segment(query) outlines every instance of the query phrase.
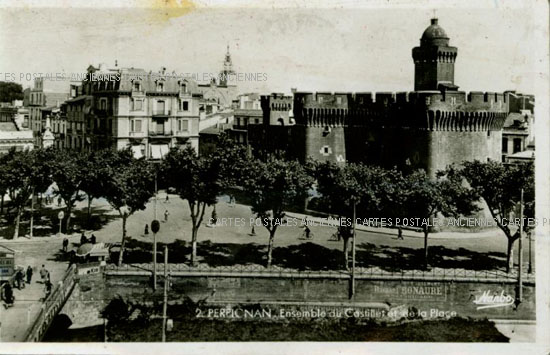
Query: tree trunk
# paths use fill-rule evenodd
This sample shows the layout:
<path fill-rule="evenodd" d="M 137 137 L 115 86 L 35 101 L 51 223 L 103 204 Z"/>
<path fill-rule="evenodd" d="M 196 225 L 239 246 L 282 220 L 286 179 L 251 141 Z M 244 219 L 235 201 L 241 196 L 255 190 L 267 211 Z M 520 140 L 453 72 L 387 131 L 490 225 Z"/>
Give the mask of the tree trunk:
<path fill-rule="evenodd" d="M 267 268 L 271 268 L 272 262 L 272 254 L 274 241 L 275 229 L 273 229 L 270 233 L 268 245 L 267 262 Z"/>
<path fill-rule="evenodd" d="M 197 259 L 197 241 L 198 227 L 197 227 L 194 225 L 192 229 L 192 246 L 191 261 L 191 265 L 194 266 L 196 265 Z"/>
<path fill-rule="evenodd" d="M 68 201 L 66 209 L 67 216 L 66 223 L 66 234 L 69 234 L 70 232 L 71 213 L 72 209 L 72 205 L 71 201 Z"/>
<path fill-rule="evenodd" d="M 34 217 L 34 188 L 32 189 L 31 198 L 31 208 L 30 225 L 30 229 L 29 234 L 32 239 L 33 235 Z"/>
<path fill-rule="evenodd" d="M 93 198 L 88 195 L 88 200 L 87 215 L 87 219 L 88 227 L 90 223 L 91 211 L 91 206 L 92 200 Z"/>
<path fill-rule="evenodd" d="M 13 238 L 14 240 L 18 238 L 19 234 L 20 219 L 21 213 L 21 207 L 17 207 L 17 212 L 15 220 L 15 228 Z"/>
<path fill-rule="evenodd" d="M 347 271 L 349 268 L 349 252 L 348 247 L 349 241 L 349 237 L 345 236 L 343 236 L 343 246 L 344 262 L 344 266 Z"/>
<path fill-rule="evenodd" d="M 1 216 L 4 212 L 4 195 L 3 193 L 1 197 L 0 208 L 0 214 Z"/>
<path fill-rule="evenodd" d="M 118 266 L 121 266 L 123 261 L 123 256 L 126 238 L 126 226 L 127 216 L 123 215 L 122 218 L 122 230 L 123 232 L 121 245 L 120 250 L 119 258 L 118 262 Z"/>
<path fill-rule="evenodd" d="M 427 227 L 424 227 L 424 266 L 426 270 L 428 267 L 428 236 L 429 232 Z"/>

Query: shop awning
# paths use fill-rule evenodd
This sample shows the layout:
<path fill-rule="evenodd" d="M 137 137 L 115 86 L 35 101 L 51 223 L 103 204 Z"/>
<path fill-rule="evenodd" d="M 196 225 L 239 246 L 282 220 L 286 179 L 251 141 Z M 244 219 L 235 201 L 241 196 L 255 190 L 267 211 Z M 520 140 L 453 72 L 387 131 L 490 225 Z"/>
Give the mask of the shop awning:
<path fill-rule="evenodd" d="M 150 145 L 151 153 L 151 158 L 154 159 L 160 159 L 169 152 L 169 148 L 168 144 L 152 144 Z"/>
<path fill-rule="evenodd" d="M 133 153 L 134 158 L 139 159 L 143 157 L 143 146 L 141 145 L 134 145 L 130 147 Z"/>

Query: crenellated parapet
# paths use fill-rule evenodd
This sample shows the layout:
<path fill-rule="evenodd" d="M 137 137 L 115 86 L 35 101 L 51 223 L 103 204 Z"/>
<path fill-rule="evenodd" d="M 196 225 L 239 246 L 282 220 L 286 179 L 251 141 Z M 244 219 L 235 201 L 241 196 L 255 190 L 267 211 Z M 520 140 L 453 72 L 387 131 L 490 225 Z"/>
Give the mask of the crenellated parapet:
<path fill-rule="evenodd" d="M 431 109 L 427 111 L 425 125 L 422 127 L 431 131 L 458 131 L 465 132 L 488 131 L 497 131 L 502 129 L 508 113 L 502 112 L 476 112 L 454 111 L 449 111 L 433 110 Z"/>
<path fill-rule="evenodd" d="M 292 96 L 288 96 L 283 94 L 277 93 L 273 93 L 269 95 L 261 95 L 261 106 L 263 110 L 267 109 L 273 111 L 290 111 L 292 108 L 293 100 Z"/>
<path fill-rule="evenodd" d="M 263 120 L 264 124 L 273 125 L 286 125 L 293 124 L 290 119 L 290 113 L 292 112 L 293 102 L 293 97 L 291 96 L 278 93 L 273 93 L 269 95 L 262 95 L 260 99 L 263 113 Z"/>
<path fill-rule="evenodd" d="M 298 92 L 294 93 L 294 105 L 293 112 L 297 124 L 314 127 L 319 126 L 325 127 L 354 126 L 412 128 L 429 130 L 474 131 L 501 130 L 508 111 L 508 104 L 503 93 L 486 92 L 436 91 L 416 91 L 395 93 L 387 92 L 372 93 L 368 92 L 360 93 Z"/>

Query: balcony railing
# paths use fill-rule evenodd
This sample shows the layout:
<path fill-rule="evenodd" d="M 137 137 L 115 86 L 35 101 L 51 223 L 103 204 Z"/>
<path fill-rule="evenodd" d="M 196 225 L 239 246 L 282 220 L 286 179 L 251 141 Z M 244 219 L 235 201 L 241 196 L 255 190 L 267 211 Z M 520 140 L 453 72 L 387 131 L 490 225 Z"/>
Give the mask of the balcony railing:
<path fill-rule="evenodd" d="M 154 116 L 170 116 L 171 114 L 171 110 L 154 110 L 152 114 Z"/>
<path fill-rule="evenodd" d="M 164 130 L 166 131 L 149 131 L 149 136 L 152 137 L 164 137 L 171 136 L 173 135 L 173 131 L 169 130 Z"/>

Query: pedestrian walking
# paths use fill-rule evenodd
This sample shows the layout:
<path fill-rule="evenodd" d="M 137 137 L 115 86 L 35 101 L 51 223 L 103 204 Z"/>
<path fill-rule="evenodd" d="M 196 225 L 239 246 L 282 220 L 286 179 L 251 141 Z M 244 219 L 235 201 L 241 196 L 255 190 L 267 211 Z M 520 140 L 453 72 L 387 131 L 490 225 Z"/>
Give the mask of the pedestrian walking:
<path fill-rule="evenodd" d="M 400 240 L 404 240 L 403 234 L 402 232 L 402 228 L 398 228 L 398 234 L 397 239 Z"/>
<path fill-rule="evenodd" d="M 68 246 L 69 242 L 67 238 L 64 238 L 62 243 L 63 251 L 65 254 L 68 250 Z"/>
<path fill-rule="evenodd" d="M 91 244 L 96 244 L 96 240 L 97 240 L 95 235 L 93 233 L 90 239 Z"/>
<path fill-rule="evenodd" d="M 144 234 L 147 235 L 149 234 L 149 228 L 148 224 L 145 225 Z"/>
<path fill-rule="evenodd" d="M 303 236 L 304 234 L 305 239 L 309 239 L 312 238 L 312 234 L 310 228 L 309 229 L 308 225 L 305 225 L 304 227 L 304 231 Z"/>
<path fill-rule="evenodd" d="M 27 283 L 30 284 L 31 284 L 33 274 L 33 270 L 31 266 L 29 265 L 26 270 Z"/>
<path fill-rule="evenodd" d="M 48 276 L 48 272 L 45 267 L 45 265 L 42 265 L 42 267 L 39 271 L 39 273 L 41 278 L 41 282 L 45 284 L 46 278 Z"/>
<path fill-rule="evenodd" d="M 80 241 L 80 245 L 86 244 L 88 241 L 84 233 L 84 231 L 81 235 Z"/>
<path fill-rule="evenodd" d="M 166 195 L 165 202 L 168 203 L 169 201 L 169 197 L 168 192 Z"/>
<path fill-rule="evenodd" d="M 15 298 L 13 294 L 13 290 L 11 285 L 9 281 L 3 286 L 2 291 L 3 291 L 1 297 L 4 300 L 6 309 L 12 306 L 13 306 Z"/>
<path fill-rule="evenodd" d="M 164 214 L 164 218 L 165 222 L 167 222 L 169 213 L 168 210 L 165 210 Z"/>
<path fill-rule="evenodd" d="M 15 278 L 16 286 L 18 289 L 19 290 L 23 289 L 25 286 L 23 269 L 21 267 L 16 273 Z"/>
<path fill-rule="evenodd" d="M 60 197 L 59 196 L 57 200 L 58 204 L 58 207 L 61 206 L 62 198 Z"/>

